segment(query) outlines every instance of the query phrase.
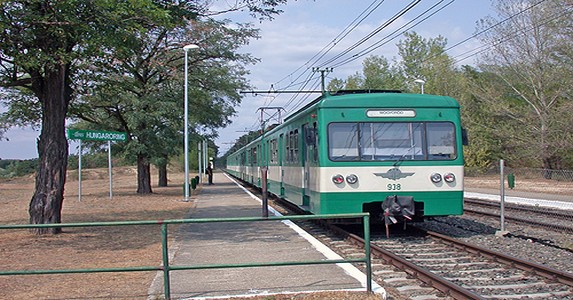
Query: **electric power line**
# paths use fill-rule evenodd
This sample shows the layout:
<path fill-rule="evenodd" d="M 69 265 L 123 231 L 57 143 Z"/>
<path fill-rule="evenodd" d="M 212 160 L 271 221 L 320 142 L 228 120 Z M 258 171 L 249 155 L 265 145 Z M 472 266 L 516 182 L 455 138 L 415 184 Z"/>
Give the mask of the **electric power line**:
<path fill-rule="evenodd" d="M 442 0 L 437 3 L 429 8 L 399 28 L 387 35 L 377 42 L 360 51 L 352 56 L 332 66 L 336 68 L 349 63 L 368 54 L 392 41 L 406 32 L 417 26 L 445 8 L 454 2 L 456 0 L 452 0 L 420 20 L 407 28 L 404 28 L 414 22 L 429 12 L 440 4 L 446 0 Z"/>
<path fill-rule="evenodd" d="M 306 66 L 306 70 L 295 79 L 293 81 L 298 80 L 314 63 L 318 61 L 328 53 L 334 47 L 347 36 L 371 14 L 380 7 L 380 6 L 385 0 L 375 0 L 365 9 L 348 25 L 330 42 L 326 45 L 316 54 L 312 57 L 306 62 L 295 70 L 278 81 L 273 84 L 277 85 L 284 80 L 292 76 L 297 72 Z M 286 88 L 292 86 L 292 80 L 291 82 Z M 379 2 L 378 5 L 374 3 Z M 324 49 L 329 48 L 326 50 Z"/>

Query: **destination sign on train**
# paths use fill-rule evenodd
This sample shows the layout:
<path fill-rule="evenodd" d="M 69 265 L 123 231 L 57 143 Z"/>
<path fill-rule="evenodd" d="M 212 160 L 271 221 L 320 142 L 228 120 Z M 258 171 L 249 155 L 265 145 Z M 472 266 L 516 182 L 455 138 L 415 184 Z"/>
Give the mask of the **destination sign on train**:
<path fill-rule="evenodd" d="M 379 118 L 401 117 L 414 117 L 417 115 L 416 114 L 415 110 L 375 110 L 371 109 L 366 112 L 368 117 Z"/>

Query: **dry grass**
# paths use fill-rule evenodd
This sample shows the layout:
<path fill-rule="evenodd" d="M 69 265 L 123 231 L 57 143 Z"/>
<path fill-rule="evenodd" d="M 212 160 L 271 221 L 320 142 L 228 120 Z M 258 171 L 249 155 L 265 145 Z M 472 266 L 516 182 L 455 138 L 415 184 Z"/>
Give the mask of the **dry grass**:
<path fill-rule="evenodd" d="M 531 197 L 535 198 L 537 193 L 543 193 L 559 195 L 573 195 L 573 182 L 569 181 L 559 181 L 540 178 L 534 179 L 517 177 L 516 180 L 515 187 L 513 191 L 527 194 L 528 193 L 532 193 Z M 497 176 L 477 177 L 464 177 L 464 184 L 466 188 L 474 188 L 495 189 L 499 190 L 500 186 L 500 178 L 498 174 Z M 509 191 L 507 184 L 507 177 L 505 180 L 506 191 Z"/>
<path fill-rule="evenodd" d="M 56 269 L 83 268 L 111 268 L 137 266 L 159 266 L 161 259 L 160 226 L 128 226 L 126 227 L 102 227 L 64 228 L 64 233 L 57 235 L 37 236 L 26 230 L 0 230 L 0 269 L 6 270 Z M 66 187 L 63 214 L 63 223 L 113 221 L 175 219 L 184 217 L 192 204 L 191 202 L 182 202 L 182 187 L 172 183 L 171 187 L 161 188 L 155 187 L 152 195 L 136 195 L 136 173 L 130 168 L 115 168 L 114 173 L 113 199 L 109 199 L 109 183 L 107 177 L 107 170 L 88 170 L 83 172 L 81 203 L 78 199 L 78 187 L 77 176 L 70 175 Z M 91 274 L 6 276 L 0 277 L 0 299 L 93 299 L 97 298 L 132 299 L 146 299 L 150 281 L 155 276 L 155 272 L 136 272 L 134 273 L 99 273 Z M 34 190 L 34 181 L 33 177 L 0 181 L 0 224 L 26 224 L 28 220 L 27 208 Z M 174 175 L 175 182 L 182 176 Z"/>

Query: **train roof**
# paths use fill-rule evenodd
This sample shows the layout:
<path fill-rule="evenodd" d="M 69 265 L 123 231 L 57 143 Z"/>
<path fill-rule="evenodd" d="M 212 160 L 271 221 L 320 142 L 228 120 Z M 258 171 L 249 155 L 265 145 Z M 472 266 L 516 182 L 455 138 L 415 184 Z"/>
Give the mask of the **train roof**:
<path fill-rule="evenodd" d="M 453 98 L 445 96 L 426 94 L 414 94 L 404 93 L 394 90 L 343 90 L 333 93 L 326 93 L 320 96 L 286 118 L 285 121 L 295 117 L 305 110 L 316 107 L 325 108 L 349 108 L 360 107 L 383 108 L 429 108 L 433 107 L 452 108 L 459 108 L 459 103 Z"/>

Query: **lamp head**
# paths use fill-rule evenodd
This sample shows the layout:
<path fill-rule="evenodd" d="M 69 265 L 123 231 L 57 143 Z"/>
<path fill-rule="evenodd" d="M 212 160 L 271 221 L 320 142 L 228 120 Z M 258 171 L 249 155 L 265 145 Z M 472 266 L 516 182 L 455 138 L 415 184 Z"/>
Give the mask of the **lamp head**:
<path fill-rule="evenodd" d="M 188 44 L 190 45 L 186 45 L 182 48 L 186 51 L 192 49 L 198 49 L 199 47 L 198 45 L 192 44 Z"/>

